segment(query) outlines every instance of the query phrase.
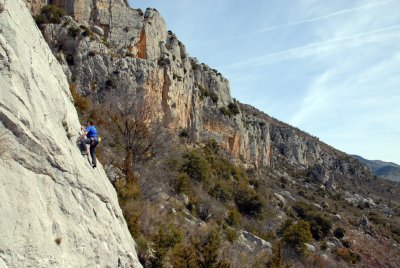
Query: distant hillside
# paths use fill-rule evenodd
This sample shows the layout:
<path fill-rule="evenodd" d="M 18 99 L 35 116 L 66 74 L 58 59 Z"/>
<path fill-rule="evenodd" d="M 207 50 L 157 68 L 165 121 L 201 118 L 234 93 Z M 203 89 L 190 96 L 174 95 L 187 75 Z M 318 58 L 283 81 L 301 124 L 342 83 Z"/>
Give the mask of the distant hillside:
<path fill-rule="evenodd" d="M 361 157 L 361 156 L 354 155 L 352 156 L 368 166 L 372 171 L 374 174 L 383 178 L 394 181 L 400 182 L 400 165 L 390 162 L 386 162 L 378 160 L 368 160 Z"/>

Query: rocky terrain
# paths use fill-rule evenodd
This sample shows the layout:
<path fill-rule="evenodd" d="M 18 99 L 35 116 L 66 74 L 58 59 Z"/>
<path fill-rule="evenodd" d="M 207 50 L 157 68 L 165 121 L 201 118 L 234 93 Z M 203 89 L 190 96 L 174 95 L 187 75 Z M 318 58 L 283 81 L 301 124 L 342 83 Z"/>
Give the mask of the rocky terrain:
<path fill-rule="evenodd" d="M 400 166 L 394 163 L 377 160 L 368 160 L 359 156 L 355 155 L 352 156 L 357 159 L 361 162 L 368 166 L 375 175 L 389 180 L 400 182 Z"/>
<path fill-rule="evenodd" d="M 353 264 L 360 267 L 398 267 L 400 234 L 400 205 L 398 185 L 374 176 L 368 167 L 346 154 L 335 149 L 316 138 L 238 101 L 231 96 L 229 82 L 222 74 L 187 54 L 185 47 L 172 31 L 167 31 L 165 23 L 158 11 L 150 8 L 145 11 L 130 8 L 126 1 L 116 0 L 83 1 L 79 0 L 51 1 L 54 5 L 48 7 L 49 1 L 25 0 L 53 55 L 54 64 L 60 64 L 68 82 L 80 119 L 94 118 L 104 139 L 98 152 L 101 161 L 118 194 L 118 199 L 130 233 L 137 240 L 140 263 L 146 267 L 286 267 L 347 267 Z M 73 119 L 70 136 L 78 132 L 76 113 Z M 369 244 L 372 250 L 363 248 L 362 244 Z"/>
<path fill-rule="evenodd" d="M 76 144 L 80 126 L 65 74 L 46 43 L 22 0 L 5 1 L 1 0 L 0 5 L 0 172 L 0 267 L 141 267 L 137 259 L 134 241 L 130 235 L 118 203 L 117 196 L 102 167 L 93 170 L 87 161 L 81 156 Z"/>

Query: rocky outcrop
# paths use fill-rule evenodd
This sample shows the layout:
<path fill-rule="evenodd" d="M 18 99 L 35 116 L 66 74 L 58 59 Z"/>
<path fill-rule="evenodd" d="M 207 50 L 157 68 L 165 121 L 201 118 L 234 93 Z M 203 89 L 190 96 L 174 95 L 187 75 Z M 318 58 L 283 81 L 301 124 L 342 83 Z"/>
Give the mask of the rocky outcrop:
<path fill-rule="evenodd" d="M 140 267 L 135 250 L 135 245 L 128 230 L 118 203 L 115 191 L 101 166 L 94 170 L 81 155 L 75 144 L 80 126 L 68 87 L 67 80 L 60 65 L 46 44 L 22 0 L 0 0 L 0 7 L 4 7 L 0 15 L 0 132 L 8 145 L 0 150 L 0 267 Z"/>
<path fill-rule="evenodd" d="M 129 88 L 138 99 L 142 99 L 146 96 L 151 98 L 158 110 L 157 114 L 164 119 L 165 125 L 170 129 L 177 132 L 183 129 L 188 131 L 192 143 L 214 139 L 234 157 L 258 165 L 269 165 L 270 152 L 269 131 L 268 125 L 252 115 L 241 114 L 237 103 L 231 98 L 229 83 L 220 73 L 204 64 L 200 64 L 197 60 L 189 57 L 184 46 L 171 31 L 167 32 L 164 21 L 157 11 L 153 9 L 147 9 L 145 14 L 131 13 L 132 21 L 126 21 L 124 25 L 130 29 L 140 29 L 135 32 L 134 42 L 126 49 L 114 44 L 123 40 L 114 39 L 106 30 L 104 34 L 110 37 L 107 41 L 94 31 L 88 32 L 85 27 L 71 18 L 65 17 L 60 24 L 50 24 L 42 26 L 44 36 L 72 82 L 74 82 L 80 92 L 98 102 L 102 102 L 107 93 L 121 87 Z M 92 29 L 99 26 L 92 24 Z M 71 34 L 71 30 L 75 30 L 75 34 Z M 126 36 L 121 34 L 117 36 Z"/>

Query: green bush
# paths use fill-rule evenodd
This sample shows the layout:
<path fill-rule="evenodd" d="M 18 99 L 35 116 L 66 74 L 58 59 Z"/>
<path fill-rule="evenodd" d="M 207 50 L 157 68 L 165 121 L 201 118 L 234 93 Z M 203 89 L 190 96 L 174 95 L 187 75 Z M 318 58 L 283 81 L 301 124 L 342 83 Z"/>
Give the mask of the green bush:
<path fill-rule="evenodd" d="M 228 227 L 228 228 L 225 229 L 225 235 L 227 240 L 232 243 L 238 239 L 239 235 L 239 233 L 233 228 Z"/>
<path fill-rule="evenodd" d="M 246 175 L 244 170 L 240 167 L 236 165 L 232 165 L 231 172 L 231 173 L 233 177 L 236 181 L 240 181 L 246 178 Z"/>
<path fill-rule="evenodd" d="M 293 267 L 292 263 L 288 262 L 285 261 L 284 253 L 283 250 L 284 250 L 283 243 L 282 241 L 278 241 L 277 243 L 273 245 L 272 250 L 272 255 L 269 257 L 267 262 L 266 265 L 267 268 L 289 268 Z"/>
<path fill-rule="evenodd" d="M 219 253 L 220 249 L 221 241 L 220 235 L 217 229 L 213 229 L 203 237 L 198 237 L 194 239 L 193 243 L 196 249 L 200 255 L 199 259 L 199 263 L 200 267 L 221 268 L 225 268 L 231 267 L 229 263 L 223 260 L 219 260 Z"/>
<path fill-rule="evenodd" d="M 235 103 L 230 103 L 228 106 L 229 109 L 232 114 L 235 115 L 239 114 L 240 112 L 239 106 Z"/>
<path fill-rule="evenodd" d="M 61 22 L 61 18 L 65 15 L 65 11 L 62 9 L 56 6 L 52 5 L 46 5 L 41 9 L 41 13 L 38 15 L 34 16 L 35 22 L 39 25 L 46 23 L 58 24 Z"/>
<path fill-rule="evenodd" d="M 306 254 L 306 249 L 304 245 L 304 243 L 308 243 L 308 242 L 312 241 L 312 235 L 310 231 L 310 225 L 308 222 L 304 221 L 300 221 L 291 225 L 284 231 L 283 240 L 290 245 L 295 248 L 298 253 L 302 255 Z"/>
<path fill-rule="evenodd" d="M 219 109 L 222 114 L 226 116 L 231 116 L 232 114 L 229 109 L 225 107 L 222 107 Z"/>
<path fill-rule="evenodd" d="M 296 202 L 292 207 L 297 214 L 300 218 L 305 219 L 310 212 L 314 212 L 315 210 L 314 206 L 313 206 L 310 204 L 306 203 L 302 201 L 298 201 L 300 202 Z"/>
<path fill-rule="evenodd" d="M 75 26 L 72 26 L 68 28 L 68 35 L 69 35 L 74 38 L 75 38 L 80 34 L 81 30 L 80 28 Z"/>
<path fill-rule="evenodd" d="M 197 85 L 200 91 L 200 99 L 202 100 L 206 97 L 210 97 L 213 102 L 213 103 L 217 103 L 219 98 L 217 94 L 213 92 L 210 92 L 210 90 L 203 87 L 205 86 L 199 84 Z"/>
<path fill-rule="evenodd" d="M 213 159 L 209 159 L 212 161 L 209 161 L 211 165 L 211 167 L 215 176 L 220 179 L 228 180 L 231 178 L 232 174 L 232 166 L 230 162 L 229 164 L 229 161 L 221 157 L 214 157 Z"/>
<path fill-rule="evenodd" d="M 285 231 L 294 223 L 293 219 L 289 218 L 287 219 L 286 219 L 284 223 L 282 225 L 277 231 L 277 236 L 282 237 L 283 237 Z"/>
<path fill-rule="evenodd" d="M 327 236 L 332 227 L 332 222 L 327 218 L 323 215 L 315 210 L 315 208 L 311 205 L 301 201 L 293 205 L 294 210 L 300 218 L 310 223 L 311 229 L 312 234 L 314 239 L 320 240 Z"/>
<path fill-rule="evenodd" d="M 211 99 L 213 102 L 213 103 L 217 103 L 219 99 L 218 95 L 216 93 L 212 92 L 210 93 L 209 94 L 209 95 Z"/>
<path fill-rule="evenodd" d="M 330 220 L 322 215 L 317 213 L 313 213 L 308 216 L 306 220 L 310 223 L 311 227 L 311 232 L 313 236 L 314 239 L 319 240 L 320 240 L 326 237 L 329 233 L 332 227 L 332 224 Z"/>
<path fill-rule="evenodd" d="M 201 100 L 206 96 L 208 91 L 207 92 L 203 85 L 198 84 L 197 86 L 198 86 L 200 93 L 200 98 Z"/>
<path fill-rule="evenodd" d="M 237 210 L 236 209 L 233 209 L 229 210 L 227 217 L 225 220 L 226 223 L 231 226 L 235 226 L 238 225 L 239 221 L 239 214 Z"/>
<path fill-rule="evenodd" d="M 172 253 L 172 264 L 174 268 L 197 268 L 199 267 L 198 262 L 199 264 L 199 261 L 197 257 L 196 252 L 192 245 L 188 244 L 181 243 L 177 245 L 176 246 Z"/>
<path fill-rule="evenodd" d="M 176 179 L 175 184 L 175 189 L 177 192 L 178 193 L 183 193 L 188 194 L 190 191 L 190 187 L 189 176 L 185 173 L 179 173 Z"/>
<path fill-rule="evenodd" d="M 231 199 L 232 198 L 232 194 L 230 190 L 229 190 L 227 186 L 219 182 L 209 191 L 210 195 L 218 199 L 223 202 L 225 202 Z"/>
<path fill-rule="evenodd" d="M 86 37 L 88 36 L 93 37 L 93 33 L 88 27 L 84 25 L 80 25 L 79 28 L 82 29 L 82 36 Z"/>
<path fill-rule="evenodd" d="M 211 175 L 211 170 L 210 166 L 208 162 L 199 150 L 194 150 L 185 155 L 186 163 L 183 165 L 182 170 L 188 174 L 190 178 L 202 182 L 207 182 Z"/>
<path fill-rule="evenodd" d="M 238 189 L 235 194 L 234 199 L 238 209 L 241 214 L 249 216 L 256 218 L 261 218 L 261 214 L 263 206 L 264 206 L 263 201 L 261 198 L 254 189 L 252 189 L 245 185 L 243 185 L 238 187 Z"/>
<path fill-rule="evenodd" d="M 170 224 L 166 225 L 161 225 L 156 236 L 155 236 L 153 240 L 154 244 L 154 251 L 155 249 L 154 257 L 151 261 L 151 267 L 163 267 L 164 263 L 164 259 L 169 249 L 172 249 L 174 246 L 182 241 L 182 235 L 181 231 L 174 226 Z"/>
<path fill-rule="evenodd" d="M 205 143 L 205 147 L 204 149 L 209 158 L 214 156 L 219 153 L 219 149 L 220 149 L 219 145 L 215 139 L 210 139 Z"/>

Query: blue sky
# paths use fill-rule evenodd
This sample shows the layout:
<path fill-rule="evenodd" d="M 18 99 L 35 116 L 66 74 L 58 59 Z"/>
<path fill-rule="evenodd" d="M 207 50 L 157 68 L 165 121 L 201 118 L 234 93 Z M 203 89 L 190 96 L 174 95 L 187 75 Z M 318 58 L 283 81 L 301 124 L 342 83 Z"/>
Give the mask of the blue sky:
<path fill-rule="evenodd" d="M 368 159 L 376 159 L 400 163 L 400 0 L 335 0 L 255 0 L 249 1 L 227 0 L 135 0 L 130 2 L 132 7 L 145 9 L 151 7 L 158 9 L 166 21 L 168 30 L 172 30 L 186 46 L 190 55 L 218 70 L 230 81 L 232 95 L 242 102 L 250 104 L 274 117 L 297 127 L 319 138 L 323 141 L 347 153 L 360 155 Z"/>

